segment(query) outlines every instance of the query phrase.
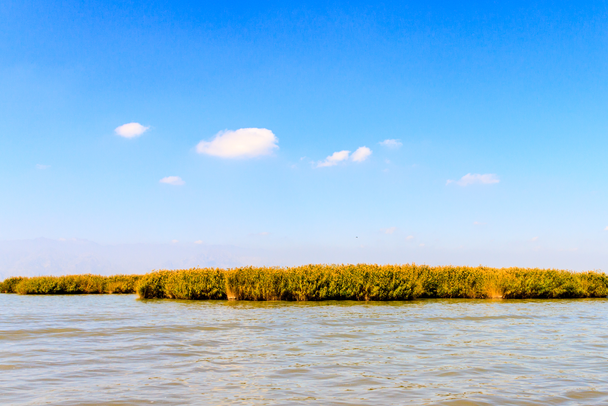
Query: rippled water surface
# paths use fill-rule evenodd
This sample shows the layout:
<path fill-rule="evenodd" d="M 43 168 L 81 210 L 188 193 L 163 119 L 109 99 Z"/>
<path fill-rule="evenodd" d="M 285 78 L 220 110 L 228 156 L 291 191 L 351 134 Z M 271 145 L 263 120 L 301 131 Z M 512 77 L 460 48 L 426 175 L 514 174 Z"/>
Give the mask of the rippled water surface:
<path fill-rule="evenodd" d="M 563 405 L 608 405 L 608 300 L 491 301 L 487 300 L 431 300 L 391 303 L 334 302 L 307 303 L 195 302 L 159 300 L 141 301 L 130 295 L 80 296 L 24 296 L 0 294 L 0 404 L 32 405 L 45 404 L 211 404 L 283 405 L 296 404 L 370 404 L 521 405 L 544 404 Z"/>

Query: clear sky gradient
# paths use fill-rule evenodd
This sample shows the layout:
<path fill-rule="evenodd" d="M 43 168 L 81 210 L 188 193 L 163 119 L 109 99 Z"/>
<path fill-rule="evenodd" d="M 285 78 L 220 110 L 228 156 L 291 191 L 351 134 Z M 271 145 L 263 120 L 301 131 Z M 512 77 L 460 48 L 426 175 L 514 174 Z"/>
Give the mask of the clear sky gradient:
<path fill-rule="evenodd" d="M 174 244 L 236 247 L 262 253 L 267 264 L 296 264 L 306 262 L 412 262 L 555 267 L 608 270 L 608 5 L 604 2 L 385 2 L 379 5 L 351 2 L 286 2 L 86 1 L 43 2 L 6 0 L 0 6 L 0 240 L 83 239 L 106 244 Z"/>

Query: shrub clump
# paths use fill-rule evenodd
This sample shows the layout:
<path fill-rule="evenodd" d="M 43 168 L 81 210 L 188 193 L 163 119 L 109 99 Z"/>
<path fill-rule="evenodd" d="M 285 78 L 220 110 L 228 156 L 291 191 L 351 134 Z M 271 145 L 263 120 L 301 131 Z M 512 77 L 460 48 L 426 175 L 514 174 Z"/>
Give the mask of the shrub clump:
<path fill-rule="evenodd" d="M 18 283 L 27 278 L 23 277 L 12 277 L 4 280 L 5 281 L 0 282 L 0 293 L 17 293 L 15 289 Z"/>
<path fill-rule="evenodd" d="M 101 294 L 124 293 L 134 293 L 137 281 L 141 275 L 127 275 L 105 276 L 86 274 L 82 275 L 49 276 L 10 278 L 2 282 L 0 286 L 0 291 L 6 293 L 33 294 Z"/>

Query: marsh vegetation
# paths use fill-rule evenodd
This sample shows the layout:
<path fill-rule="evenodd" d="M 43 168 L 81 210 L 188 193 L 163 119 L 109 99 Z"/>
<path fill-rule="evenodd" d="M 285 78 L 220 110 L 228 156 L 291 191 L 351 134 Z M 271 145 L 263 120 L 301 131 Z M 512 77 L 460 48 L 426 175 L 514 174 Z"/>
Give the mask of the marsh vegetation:
<path fill-rule="evenodd" d="M 0 283 L 0 293 L 37 294 L 106 294 L 119 293 L 130 294 L 135 293 L 137 281 L 143 276 L 139 275 L 125 275 L 105 276 L 86 274 L 81 275 L 51 276 L 27 277 L 17 277 L 9 278 Z"/>
<path fill-rule="evenodd" d="M 26 278 L 8 278 L 0 284 L 0 292 L 26 294 L 69 294 L 136 293 L 143 299 L 160 298 L 200 300 L 278 300 L 301 301 L 338 300 L 372 300 L 376 301 L 409 300 L 420 298 L 496 298 L 513 299 L 536 298 L 581 298 L 604 297 L 608 296 L 608 275 L 600 272 L 577 272 L 549 269 L 466 267 L 447 266 L 435 267 L 411 264 L 401 265 L 378 265 L 359 264 L 355 265 L 310 265 L 295 267 L 247 267 L 231 269 L 207 268 L 196 268 L 184 270 L 161 270 L 142 275 L 99 276 L 95 275 L 46 276 Z"/>

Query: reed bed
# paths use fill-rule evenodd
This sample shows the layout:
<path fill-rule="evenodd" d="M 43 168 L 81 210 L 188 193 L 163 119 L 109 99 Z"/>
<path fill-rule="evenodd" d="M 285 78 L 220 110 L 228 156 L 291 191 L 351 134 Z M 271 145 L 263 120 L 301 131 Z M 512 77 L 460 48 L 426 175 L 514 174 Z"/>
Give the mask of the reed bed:
<path fill-rule="evenodd" d="M 54 294 L 135 294 L 137 282 L 142 275 L 125 275 L 105 276 L 86 274 L 81 275 L 52 276 L 26 277 L 20 277 L 8 278 L 0 284 L 0 293 L 7 293 L 30 294 L 41 294 L 45 295 Z"/>
<path fill-rule="evenodd" d="M 137 285 L 137 292 L 140 298 L 207 299 L 310 301 L 329 300 L 373 300 L 377 301 L 406 300 L 421 298 L 495 298 L 514 299 L 537 298 L 581 298 L 604 297 L 608 296 L 608 275 L 598 272 L 587 272 L 577 273 L 572 271 L 514 268 L 458 267 L 449 266 L 435 267 L 413 265 L 311 265 L 288 268 L 247 267 L 227 270 L 206 268 L 172 271 L 158 271 L 143 276 Z"/>
<path fill-rule="evenodd" d="M 0 284 L 0 292 L 26 294 L 132 293 L 137 293 L 141 299 L 161 298 L 195 300 L 251 300 L 256 301 L 277 300 L 300 301 L 343 300 L 385 301 L 424 298 L 492 298 L 515 299 L 538 298 L 583 298 L 606 297 L 608 293 L 608 275 L 600 272 L 576 272 L 548 269 L 467 267 L 444 266 L 438 267 L 411 264 L 401 265 L 359 265 L 311 265 L 281 268 L 275 267 L 247 267 L 231 269 L 197 268 L 182 270 L 158 270 L 145 275 L 120 275 L 108 277 L 93 275 L 78 275 L 55 277 L 9 278 Z"/>

